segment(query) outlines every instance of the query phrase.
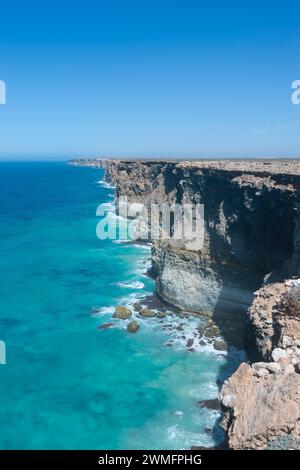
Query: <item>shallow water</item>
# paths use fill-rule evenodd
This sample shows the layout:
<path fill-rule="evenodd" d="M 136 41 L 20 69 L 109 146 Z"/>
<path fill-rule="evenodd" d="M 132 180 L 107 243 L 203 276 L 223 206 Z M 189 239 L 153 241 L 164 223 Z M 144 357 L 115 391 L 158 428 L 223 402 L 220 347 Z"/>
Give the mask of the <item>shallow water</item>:
<path fill-rule="evenodd" d="M 0 365 L 0 449 L 181 449 L 196 445 L 213 445 L 219 435 L 210 431 L 219 416 L 216 412 L 197 407 L 198 400 L 217 397 L 216 379 L 228 369 L 227 358 L 205 347 L 197 347 L 195 352 L 186 352 L 186 340 L 193 335 L 199 320 L 167 316 L 164 320 L 150 319 L 141 321 L 140 330 L 134 335 L 126 332 L 126 322 L 113 321 L 115 327 L 103 330 L 97 328 L 101 323 L 110 322 L 113 305 L 131 303 L 154 290 L 153 281 L 143 275 L 149 264 L 150 248 L 98 240 L 96 236 L 96 208 L 101 202 L 112 202 L 112 188 L 98 183 L 102 176 L 101 170 L 72 167 L 62 163 L 0 163 L 0 339 L 5 341 L 7 350 L 7 365 Z"/>

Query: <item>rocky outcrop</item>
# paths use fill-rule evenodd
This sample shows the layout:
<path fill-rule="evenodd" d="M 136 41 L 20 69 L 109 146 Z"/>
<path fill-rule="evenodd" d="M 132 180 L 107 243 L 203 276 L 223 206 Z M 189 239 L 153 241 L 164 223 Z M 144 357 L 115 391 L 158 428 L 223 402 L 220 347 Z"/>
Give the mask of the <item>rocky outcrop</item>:
<path fill-rule="evenodd" d="M 222 423 L 227 433 L 230 447 L 236 449 L 250 449 L 281 448 L 300 449 L 300 279 L 295 279 L 265 286 L 256 292 L 254 301 L 248 312 L 248 337 L 250 354 L 258 359 L 270 362 L 255 362 L 250 365 L 242 364 L 235 373 L 223 385 L 221 393 L 221 400 L 225 411 Z"/>
<path fill-rule="evenodd" d="M 300 374 L 296 373 L 293 366 L 285 365 L 276 372 L 276 368 L 267 368 L 268 364 L 257 367 L 243 363 L 224 385 L 221 392 L 221 399 L 224 411 L 222 424 L 228 435 L 228 446 L 233 449 L 254 449 L 261 450 L 269 448 L 278 448 L 291 449 L 300 448 Z"/>
<path fill-rule="evenodd" d="M 254 294 L 254 300 L 248 312 L 248 349 L 253 360 L 270 360 L 274 349 L 283 348 L 289 355 L 294 357 L 294 361 L 300 363 L 300 279 L 294 279 L 270 284 L 263 287 Z"/>
<path fill-rule="evenodd" d="M 224 412 L 222 424 L 227 433 L 229 448 L 237 449 L 295 448 L 299 447 L 300 417 L 300 363 L 299 284 L 297 280 L 300 276 L 300 161 L 176 161 L 94 160 L 87 165 L 102 168 L 106 171 L 106 179 L 116 187 L 117 196 L 125 196 L 133 203 L 165 202 L 183 204 L 204 204 L 204 242 L 201 249 L 195 248 L 186 240 L 154 240 L 152 246 L 152 275 L 156 278 L 157 293 L 165 301 L 186 312 L 199 313 L 211 318 L 228 345 L 232 344 L 232 336 L 241 337 L 245 334 L 247 348 L 253 365 L 243 363 L 225 383 L 221 391 L 221 401 Z M 78 160 L 74 164 L 85 165 L 85 161 Z M 236 331 L 231 329 L 238 318 Z M 241 327 L 241 319 L 246 331 Z"/>

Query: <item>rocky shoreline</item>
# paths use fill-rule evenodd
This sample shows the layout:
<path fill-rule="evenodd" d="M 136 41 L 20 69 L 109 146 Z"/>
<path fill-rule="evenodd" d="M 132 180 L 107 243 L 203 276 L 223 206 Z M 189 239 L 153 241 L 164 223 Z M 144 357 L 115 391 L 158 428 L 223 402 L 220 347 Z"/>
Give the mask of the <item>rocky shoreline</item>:
<path fill-rule="evenodd" d="M 157 294 L 163 300 L 179 309 L 184 314 L 198 314 L 207 317 L 206 328 L 222 336 L 226 344 L 232 345 L 235 341 L 240 345 L 245 345 L 250 361 L 242 363 L 233 375 L 223 384 L 220 395 L 223 414 L 222 425 L 226 432 L 230 449 L 297 449 L 300 445 L 300 217 L 300 162 L 296 160 L 191 161 L 143 160 L 71 160 L 72 165 L 104 168 L 106 180 L 116 187 L 117 196 L 126 196 L 131 202 L 184 202 L 205 204 L 205 228 L 204 245 L 201 251 L 191 249 L 185 242 L 155 240 L 152 247 L 152 274 L 156 281 Z"/>

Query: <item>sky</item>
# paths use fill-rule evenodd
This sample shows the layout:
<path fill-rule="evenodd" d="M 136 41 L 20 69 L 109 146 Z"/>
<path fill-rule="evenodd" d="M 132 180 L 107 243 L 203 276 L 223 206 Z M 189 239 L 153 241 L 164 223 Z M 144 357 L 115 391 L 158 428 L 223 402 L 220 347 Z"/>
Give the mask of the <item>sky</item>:
<path fill-rule="evenodd" d="M 98 157 L 105 156 L 202 158 L 224 157 L 300 157 L 300 106 L 292 103 L 292 82 L 300 79 L 300 3 L 295 1 L 178 1 L 87 0 L 83 1 L 18 1 L 0 2 L 0 79 L 6 82 L 6 105 L 0 105 L 0 159 L 65 159 L 75 157 Z"/>

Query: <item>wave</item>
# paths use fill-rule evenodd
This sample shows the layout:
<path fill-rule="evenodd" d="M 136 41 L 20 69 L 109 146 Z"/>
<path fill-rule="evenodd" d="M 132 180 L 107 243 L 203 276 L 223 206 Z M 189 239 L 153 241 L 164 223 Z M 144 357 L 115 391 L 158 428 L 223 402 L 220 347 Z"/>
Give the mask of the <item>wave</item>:
<path fill-rule="evenodd" d="M 100 181 L 96 181 L 96 185 L 97 183 L 98 185 L 107 189 L 115 189 L 116 187 L 109 183 L 103 180 L 98 180 Z"/>
<path fill-rule="evenodd" d="M 139 281 L 131 281 L 126 282 L 118 282 L 114 284 L 116 285 L 123 288 L 139 289 L 143 289 L 145 286 L 143 282 Z"/>
<path fill-rule="evenodd" d="M 113 306 L 108 307 L 106 306 L 107 307 L 102 307 L 93 312 L 93 314 L 91 315 L 96 316 L 105 315 L 107 314 L 112 315 L 114 313 L 115 309 L 115 307 Z"/>

